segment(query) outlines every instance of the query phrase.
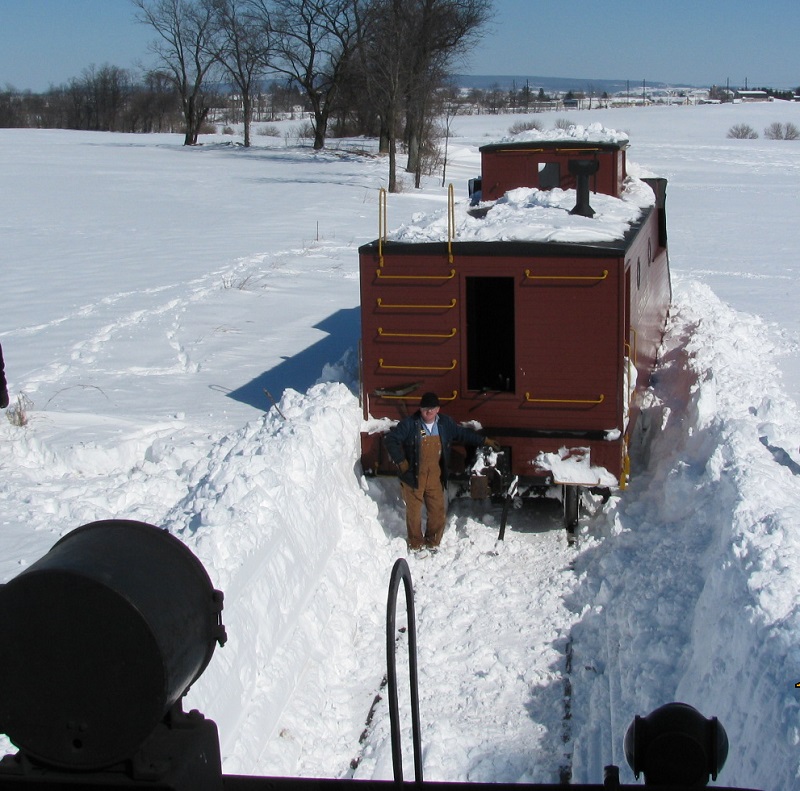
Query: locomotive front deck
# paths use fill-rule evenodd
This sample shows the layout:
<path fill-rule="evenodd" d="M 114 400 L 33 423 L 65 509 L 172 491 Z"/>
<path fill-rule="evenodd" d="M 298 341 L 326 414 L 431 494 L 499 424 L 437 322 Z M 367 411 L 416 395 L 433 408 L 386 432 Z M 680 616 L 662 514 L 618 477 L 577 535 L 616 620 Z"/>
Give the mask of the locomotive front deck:
<path fill-rule="evenodd" d="M 454 206 L 448 208 L 448 239 L 429 242 L 430 233 L 405 232 L 398 240 L 379 239 L 360 248 L 362 343 L 362 395 L 365 419 L 398 418 L 416 410 L 422 392 L 435 391 L 448 414 L 460 422 L 474 422 L 504 447 L 502 466 L 509 474 L 541 484 L 624 486 L 627 469 L 627 449 L 662 336 L 670 298 L 663 179 L 650 179 L 651 205 L 635 208 L 634 217 L 613 240 L 606 237 L 604 218 L 620 204 L 625 187 L 625 143 L 577 144 L 538 141 L 483 148 L 483 189 L 504 190 L 506 199 L 469 211 L 456 229 Z M 515 204 L 514 223 L 543 224 L 535 210 L 526 221 L 526 200 L 539 207 L 561 227 L 554 232 L 538 231 L 501 231 L 510 241 L 489 233 L 493 218 Z M 366 473 L 394 473 L 379 431 L 362 434 L 362 463 Z M 565 198 L 578 208 L 582 197 L 559 191 L 574 188 L 584 171 L 590 186 L 606 190 L 587 197 L 599 206 L 579 216 L 549 204 Z M 555 191 L 551 197 L 531 181 L 539 178 Z M 522 194 L 508 193 L 520 185 L 531 189 Z M 607 207 L 597 195 L 611 195 Z"/>

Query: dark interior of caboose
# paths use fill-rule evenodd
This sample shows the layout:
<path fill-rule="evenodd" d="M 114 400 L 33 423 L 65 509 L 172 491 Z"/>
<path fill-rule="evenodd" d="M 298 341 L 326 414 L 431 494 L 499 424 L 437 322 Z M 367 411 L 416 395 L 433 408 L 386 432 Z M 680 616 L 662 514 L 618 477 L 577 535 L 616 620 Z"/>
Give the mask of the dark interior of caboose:
<path fill-rule="evenodd" d="M 467 390 L 513 392 L 515 388 L 515 338 L 514 279 L 510 277 L 466 277 L 467 362 Z"/>

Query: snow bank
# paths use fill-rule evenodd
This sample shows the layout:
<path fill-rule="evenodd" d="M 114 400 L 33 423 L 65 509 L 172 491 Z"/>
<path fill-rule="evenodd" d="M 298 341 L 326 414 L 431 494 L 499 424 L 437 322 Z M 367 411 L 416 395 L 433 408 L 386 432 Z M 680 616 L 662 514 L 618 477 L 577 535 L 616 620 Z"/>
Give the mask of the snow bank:
<path fill-rule="evenodd" d="M 796 405 L 783 395 L 774 356 L 781 351 L 772 332 L 759 318 L 732 311 L 703 286 L 691 281 L 678 283 L 664 354 L 655 378 L 656 401 L 650 407 L 653 441 L 643 450 L 629 490 L 614 499 L 592 525 L 577 567 L 582 578 L 573 603 L 583 611 L 574 629 L 575 776 L 585 782 L 595 779 L 610 756 L 631 776 L 622 755 L 621 739 L 631 719 L 671 700 L 681 700 L 722 721 L 732 747 L 720 780 L 728 784 L 772 789 L 794 787 L 798 773 L 798 695 L 793 684 L 800 679 L 800 653 L 796 647 L 800 613 L 800 594 L 796 582 L 800 567 L 800 487 L 798 483 L 800 430 Z"/>
<path fill-rule="evenodd" d="M 230 639 L 193 690 L 190 702 L 224 725 L 221 740 L 226 772 L 252 771 L 254 766 L 269 766 L 272 773 L 294 773 L 300 753 L 314 752 L 316 740 L 346 750 L 358 742 L 351 725 L 367 711 L 370 699 L 361 685 L 372 676 L 379 680 L 382 662 L 374 656 L 383 646 L 381 599 L 392 560 L 390 543 L 378 523 L 376 506 L 359 487 L 354 470 L 358 456 L 360 409 L 350 391 L 341 384 L 318 385 L 304 395 L 289 390 L 268 415 L 215 445 L 191 477 L 198 481 L 167 518 L 167 524 L 196 552 L 226 597 L 224 618 Z M 342 708 L 324 724 L 324 737 L 307 728 L 301 712 L 313 718 L 321 702 L 331 694 Z M 277 725 L 291 699 L 298 713 Z M 355 717 L 345 716 L 351 706 L 357 710 Z"/>

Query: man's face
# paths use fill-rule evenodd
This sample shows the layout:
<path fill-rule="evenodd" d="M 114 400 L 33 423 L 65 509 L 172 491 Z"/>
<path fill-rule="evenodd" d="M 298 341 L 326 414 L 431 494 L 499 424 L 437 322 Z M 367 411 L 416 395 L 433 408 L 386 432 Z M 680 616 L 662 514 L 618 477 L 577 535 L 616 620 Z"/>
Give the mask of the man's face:
<path fill-rule="evenodd" d="M 421 413 L 426 422 L 432 422 L 435 418 L 439 411 L 440 407 L 436 407 L 426 408 L 421 408 Z"/>

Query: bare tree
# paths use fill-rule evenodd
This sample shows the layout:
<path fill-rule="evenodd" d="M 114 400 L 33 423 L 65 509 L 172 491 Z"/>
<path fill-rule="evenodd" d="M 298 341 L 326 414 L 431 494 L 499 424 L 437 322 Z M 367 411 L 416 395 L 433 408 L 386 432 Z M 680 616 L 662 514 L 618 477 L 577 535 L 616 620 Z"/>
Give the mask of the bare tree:
<path fill-rule="evenodd" d="M 800 138 L 800 130 L 792 123 L 781 124 L 780 122 L 772 122 L 764 131 L 764 137 L 770 140 L 795 140 Z"/>
<path fill-rule="evenodd" d="M 258 89 L 260 79 L 264 74 L 270 62 L 270 28 L 261 23 L 250 0 L 213 0 L 217 20 L 218 52 L 220 63 L 238 90 L 241 97 L 244 129 L 244 147 L 250 147 L 250 133 L 253 111 L 254 91 Z"/>
<path fill-rule="evenodd" d="M 420 150 L 424 129 L 428 121 L 433 92 L 440 86 L 454 57 L 464 52 L 466 47 L 478 36 L 482 27 L 489 21 L 492 9 L 492 0 L 407 0 L 407 11 L 414 23 L 413 33 L 408 42 L 409 65 L 409 77 L 406 116 L 406 135 L 408 150 L 407 172 L 416 173 L 416 185 L 419 186 L 422 159 Z"/>
<path fill-rule="evenodd" d="M 160 59 L 164 72 L 169 75 L 180 97 L 185 124 L 185 145 L 195 145 L 202 125 L 209 111 L 205 95 L 205 82 L 219 55 L 215 47 L 216 17 L 213 0 L 131 0 L 139 10 L 138 20 L 152 27 L 158 35 L 151 48 Z"/>
<path fill-rule="evenodd" d="M 450 84 L 446 89 L 442 97 L 443 101 L 443 126 L 445 134 L 445 141 L 442 164 L 442 181 L 441 186 L 444 187 L 446 183 L 446 174 L 447 168 L 449 140 L 451 133 L 451 129 L 453 120 L 460 110 L 467 104 L 467 100 L 462 96 L 456 86 Z"/>
<path fill-rule="evenodd" d="M 419 187 L 424 156 L 423 145 L 427 131 L 431 129 L 436 91 L 442 86 L 453 58 L 460 53 L 488 19 L 492 0 L 373 0 L 359 51 L 361 66 L 367 88 L 381 120 L 381 150 L 389 153 L 389 191 L 396 191 L 396 139 L 403 117 L 405 121 L 405 137 L 409 154 L 407 170 L 414 173 Z"/>
<path fill-rule="evenodd" d="M 287 76 L 298 84 L 304 92 L 311 106 L 314 117 L 314 149 L 324 148 L 328 125 L 347 66 L 355 47 L 361 22 L 362 8 L 366 0 L 253 0 L 253 5 L 257 7 L 263 24 L 272 31 L 275 55 L 272 70 Z"/>
<path fill-rule="evenodd" d="M 156 71 L 149 71 L 144 76 L 143 82 L 133 94 L 128 109 L 127 129 L 132 132 L 139 131 L 147 133 L 158 132 L 171 132 L 180 127 L 182 113 L 173 82 L 169 75 Z"/>
<path fill-rule="evenodd" d="M 65 115 L 64 125 L 70 128 L 97 131 L 119 131 L 123 125 L 123 116 L 133 88 L 128 71 L 107 64 L 99 68 L 93 65 L 85 68 L 80 78 L 73 78 L 62 92 L 63 108 Z"/>
<path fill-rule="evenodd" d="M 758 133 L 748 124 L 741 123 L 731 126 L 727 133 L 727 137 L 733 139 L 758 139 Z"/>
<path fill-rule="evenodd" d="M 397 138 L 408 82 L 407 58 L 405 48 L 411 34 L 408 16 L 405 11 L 405 0 L 376 0 L 371 7 L 360 37 L 358 51 L 359 69 L 367 92 L 380 121 L 380 151 L 389 156 L 388 190 L 395 193 L 398 188 L 396 170 Z"/>

